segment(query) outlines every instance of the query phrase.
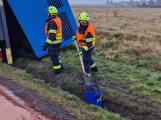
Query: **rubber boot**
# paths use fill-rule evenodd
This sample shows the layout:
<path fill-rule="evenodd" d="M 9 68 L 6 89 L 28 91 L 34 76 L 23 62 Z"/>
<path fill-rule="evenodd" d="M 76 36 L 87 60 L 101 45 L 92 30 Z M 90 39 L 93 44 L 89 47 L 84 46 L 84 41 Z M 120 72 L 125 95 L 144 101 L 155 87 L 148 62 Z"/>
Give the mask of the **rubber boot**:
<path fill-rule="evenodd" d="M 79 85 L 84 85 L 85 83 L 84 79 L 77 84 Z"/>
<path fill-rule="evenodd" d="M 61 73 L 63 72 L 61 71 L 57 73 L 55 71 L 51 74 L 54 76 Z"/>
<path fill-rule="evenodd" d="M 53 72 L 52 74 L 53 76 L 57 75 L 57 73 Z"/>
<path fill-rule="evenodd" d="M 61 70 L 64 70 L 64 64 L 61 63 Z"/>

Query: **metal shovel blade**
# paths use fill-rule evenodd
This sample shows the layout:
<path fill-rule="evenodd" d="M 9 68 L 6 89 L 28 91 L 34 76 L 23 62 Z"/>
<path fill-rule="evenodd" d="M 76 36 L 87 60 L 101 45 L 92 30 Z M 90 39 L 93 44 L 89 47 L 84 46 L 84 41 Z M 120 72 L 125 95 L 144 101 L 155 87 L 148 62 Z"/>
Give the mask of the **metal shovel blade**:
<path fill-rule="evenodd" d="M 84 76 L 84 80 L 86 85 L 92 85 L 91 81 L 91 77 L 85 72 L 83 72 Z"/>

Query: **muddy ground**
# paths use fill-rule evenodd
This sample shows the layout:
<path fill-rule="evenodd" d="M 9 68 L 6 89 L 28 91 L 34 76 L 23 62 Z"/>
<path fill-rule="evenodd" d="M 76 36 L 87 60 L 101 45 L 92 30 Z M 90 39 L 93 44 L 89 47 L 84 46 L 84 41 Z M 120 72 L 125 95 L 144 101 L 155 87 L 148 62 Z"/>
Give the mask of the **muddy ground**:
<path fill-rule="evenodd" d="M 108 97 L 104 96 L 102 100 L 103 103 L 102 108 L 105 108 L 110 111 L 116 113 L 120 114 L 123 117 L 134 120 L 161 120 L 161 111 L 160 106 L 155 106 L 149 103 L 149 104 L 143 100 L 148 101 L 148 99 L 142 96 L 135 94 L 129 92 L 128 88 L 123 88 L 123 87 L 111 84 L 108 83 L 103 80 L 98 79 L 97 77 L 97 73 L 92 73 L 93 81 L 96 84 L 105 88 L 116 89 L 130 97 L 138 97 L 136 98 L 138 99 L 134 100 L 129 101 L 133 104 L 128 103 L 126 104 L 126 99 L 128 98 L 123 98 L 123 101 L 125 101 L 121 103 L 116 100 L 113 100 L 112 97 Z M 83 101 L 86 102 L 85 93 L 86 92 L 85 90 L 87 86 L 81 86 L 77 85 L 78 80 L 82 80 L 82 74 L 78 73 L 77 70 L 70 70 L 66 69 L 60 74 L 56 76 L 52 76 L 53 69 L 51 64 L 43 62 L 40 60 L 26 59 L 20 64 L 15 65 L 12 67 L 22 68 L 20 69 L 25 69 L 27 73 L 31 74 L 36 78 L 42 79 L 43 80 L 47 83 L 49 83 L 54 87 L 60 86 L 62 90 L 66 91 L 77 96 L 78 97 Z M 29 69 L 27 64 L 30 63 L 37 65 L 35 66 L 40 66 L 43 67 L 38 69 L 34 68 Z M 138 100 L 142 100 L 143 101 L 138 101 Z"/>
<path fill-rule="evenodd" d="M 37 112 L 41 113 L 44 116 L 52 120 L 77 120 L 77 118 L 76 117 L 71 115 L 67 112 L 63 110 L 60 108 L 59 108 L 53 104 L 46 102 L 48 101 L 42 100 L 42 99 L 38 97 L 34 94 L 27 90 L 26 90 L 19 86 L 11 80 L 9 79 L 4 79 L 4 77 L 0 76 L 0 84 L 4 86 L 11 91 L 17 96 L 27 103 L 27 106 L 32 109 L 33 109 Z M 13 102 L 13 100 L 8 97 L 7 99 Z"/>

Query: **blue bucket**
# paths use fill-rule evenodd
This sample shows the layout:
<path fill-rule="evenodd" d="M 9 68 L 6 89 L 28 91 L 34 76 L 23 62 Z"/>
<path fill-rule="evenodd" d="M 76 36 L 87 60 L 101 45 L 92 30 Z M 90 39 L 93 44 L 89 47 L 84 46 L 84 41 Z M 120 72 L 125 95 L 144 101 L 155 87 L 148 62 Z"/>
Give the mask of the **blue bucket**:
<path fill-rule="evenodd" d="M 87 103 L 96 105 L 100 107 L 102 106 L 101 93 L 101 92 L 98 85 L 91 85 L 87 87 L 86 90 L 86 101 Z M 88 90 L 92 87 L 97 87 L 98 91 L 97 92 L 93 90 L 94 91 L 90 91 Z"/>

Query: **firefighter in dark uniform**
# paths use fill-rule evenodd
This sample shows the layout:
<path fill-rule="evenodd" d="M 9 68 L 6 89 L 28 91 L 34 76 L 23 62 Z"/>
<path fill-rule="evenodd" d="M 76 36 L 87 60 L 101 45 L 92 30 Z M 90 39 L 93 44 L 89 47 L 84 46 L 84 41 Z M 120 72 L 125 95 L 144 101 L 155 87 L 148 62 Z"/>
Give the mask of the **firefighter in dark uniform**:
<path fill-rule="evenodd" d="M 46 32 L 47 39 L 44 45 L 40 47 L 44 47 L 42 49 L 42 51 L 46 51 L 48 47 L 48 53 L 50 57 L 50 58 L 53 63 L 54 72 L 53 75 L 56 75 L 62 72 L 63 67 L 64 69 L 62 62 L 61 64 L 61 60 L 59 60 L 60 47 L 62 44 L 62 24 L 61 19 L 57 16 L 58 12 L 57 8 L 53 6 L 49 6 L 47 9 L 48 14 L 49 18 L 49 19 L 46 20 L 47 22 L 45 29 L 45 34 Z"/>
<path fill-rule="evenodd" d="M 79 15 L 79 23 L 77 31 L 77 35 L 72 37 L 72 40 L 77 40 L 78 42 L 81 46 L 81 51 L 77 54 L 82 55 L 83 53 L 83 61 L 86 73 L 90 76 L 90 71 L 98 71 L 97 65 L 96 64 L 92 58 L 92 54 L 95 47 L 95 41 L 96 39 L 95 32 L 94 28 L 89 21 L 90 19 L 89 15 L 86 13 L 84 12 Z M 83 81 L 81 81 L 77 84 L 81 85 L 85 84 L 84 78 Z"/>

